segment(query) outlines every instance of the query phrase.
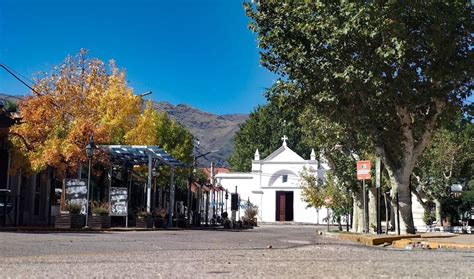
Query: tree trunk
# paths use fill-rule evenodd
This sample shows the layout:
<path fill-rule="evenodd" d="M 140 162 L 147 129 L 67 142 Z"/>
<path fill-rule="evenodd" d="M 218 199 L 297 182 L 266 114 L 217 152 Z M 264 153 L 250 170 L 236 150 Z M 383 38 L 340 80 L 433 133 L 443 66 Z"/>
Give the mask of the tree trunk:
<path fill-rule="evenodd" d="M 353 193 L 353 214 L 352 231 L 356 233 L 362 233 L 363 231 L 363 206 L 362 189 L 358 189 L 358 192 Z"/>
<path fill-rule="evenodd" d="M 443 226 L 442 213 L 442 206 L 441 202 L 437 199 L 434 200 L 436 207 L 435 213 L 436 219 L 436 221 L 439 226 Z"/>
<path fill-rule="evenodd" d="M 357 203 L 356 199 L 353 199 L 353 205 L 352 222 L 352 226 L 351 231 L 355 233 L 359 232 L 358 231 L 359 221 L 358 223 L 359 207 L 358 208 Z"/>
<path fill-rule="evenodd" d="M 415 230 L 413 220 L 412 208 L 411 193 L 409 186 L 409 175 L 402 175 L 399 173 L 394 173 L 388 168 L 392 190 L 395 197 L 398 192 L 398 199 L 400 211 L 400 225 L 397 221 L 398 219 L 396 213 L 397 203 L 397 199 L 395 198 L 392 199 L 392 207 L 395 212 L 395 216 L 396 232 L 399 226 L 401 234 L 414 234 Z"/>
<path fill-rule="evenodd" d="M 393 231 L 396 229 L 396 213 L 397 215 L 396 200 L 394 195 L 393 195 L 391 200 L 389 201 L 389 205 L 391 210 L 390 211 L 390 230 Z"/>
<path fill-rule="evenodd" d="M 369 226 L 369 231 L 374 232 L 376 232 L 377 222 L 377 217 L 376 194 L 376 189 L 377 188 L 373 187 L 369 189 L 369 195 L 368 193 L 369 199 L 368 212 L 369 218 L 368 216 Z"/>

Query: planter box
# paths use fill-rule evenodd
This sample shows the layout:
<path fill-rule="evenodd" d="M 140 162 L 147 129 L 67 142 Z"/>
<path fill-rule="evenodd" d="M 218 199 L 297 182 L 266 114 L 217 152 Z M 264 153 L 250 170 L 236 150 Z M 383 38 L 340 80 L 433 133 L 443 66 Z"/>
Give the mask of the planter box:
<path fill-rule="evenodd" d="M 111 227 L 111 217 L 109 216 L 104 216 L 96 215 L 98 216 L 92 215 L 89 219 L 89 227 L 97 229 L 106 229 Z"/>
<path fill-rule="evenodd" d="M 164 218 L 156 218 L 155 221 L 155 227 L 158 228 L 167 228 L 168 224 L 168 220 Z"/>
<path fill-rule="evenodd" d="M 175 227 L 179 227 L 183 228 L 186 227 L 186 219 L 178 218 L 180 219 L 173 219 L 173 224 Z"/>
<path fill-rule="evenodd" d="M 55 228 L 81 228 L 85 226 L 85 215 L 79 214 L 66 214 L 68 215 L 64 215 L 56 216 L 55 221 Z"/>
<path fill-rule="evenodd" d="M 136 219 L 136 227 L 139 228 L 153 228 L 154 222 L 153 217 L 148 217 L 144 218 L 138 217 Z"/>

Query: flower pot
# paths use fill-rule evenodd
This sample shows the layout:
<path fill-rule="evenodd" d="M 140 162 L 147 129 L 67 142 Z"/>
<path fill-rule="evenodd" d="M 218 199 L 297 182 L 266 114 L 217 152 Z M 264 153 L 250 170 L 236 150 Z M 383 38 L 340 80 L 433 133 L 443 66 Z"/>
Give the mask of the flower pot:
<path fill-rule="evenodd" d="M 111 226 L 111 217 L 106 215 L 92 215 L 89 220 L 89 227 L 97 229 L 103 229 L 110 228 Z"/>
<path fill-rule="evenodd" d="M 68 214 L 64 215 L 56 216 L 55 221 L 55 228 L 81 228 L 85 226 L 85 215 L 79 214 Z"/>
<path fill-rule="evenodd" d="M 252 218 L 251 222 L 252 226 L 257 226 L 257 218 L 255 217 L 253 218 Z"/>

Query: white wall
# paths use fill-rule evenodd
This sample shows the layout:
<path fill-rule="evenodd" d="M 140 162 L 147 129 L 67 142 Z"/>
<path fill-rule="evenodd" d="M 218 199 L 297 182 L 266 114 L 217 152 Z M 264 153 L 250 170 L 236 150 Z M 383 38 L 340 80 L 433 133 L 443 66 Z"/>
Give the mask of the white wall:
<path fill-rule="evenodd" d="M 304 167 L 316 169 L 319 178 L 323 178 L 328 167 L 325 165 L 318 170 L 318 161 L 314 160 L 305 160 L 286 146 L 282 146 L 268 157 L 263 160 L 252 160 L 252 173 L 223 173 L 216 176 L 217 183 L 219 183 L 231 193 L 235 192 L 235 186 L 238 186 L 238 192 L 242 201 L 250 200 L 250 202 L 258 206 L 259 210 L 258 220 L 266 222 L 275 222 L 276 208 L 276 191 L 293 191 L 293 217 L 295 222 L 310 223 L 317 223 L 324 224 L 323 219 L 327 216 L 327 211 L 325 208 L 317 210 L 314 208 L 307 208 L 307 203 L 301 199 L 300 174 Z M 288 181 L 283 183 L 282 176 L 288 174 Z M 230 195 L 229 197 L 227 210 L 230 215 Z"/>

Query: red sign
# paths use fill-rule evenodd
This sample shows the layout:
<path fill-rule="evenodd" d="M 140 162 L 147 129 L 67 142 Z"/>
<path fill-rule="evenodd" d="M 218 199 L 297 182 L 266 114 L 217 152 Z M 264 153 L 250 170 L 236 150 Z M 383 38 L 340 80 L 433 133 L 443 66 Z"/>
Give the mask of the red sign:
<path fill-rule="evenodd" d="M 360 180 L 366 180 L 371 179 L 371 173 L 370 175 L 371 166 L 371 162 L 369 161 L 357 161 L 357 179 Z"/>

